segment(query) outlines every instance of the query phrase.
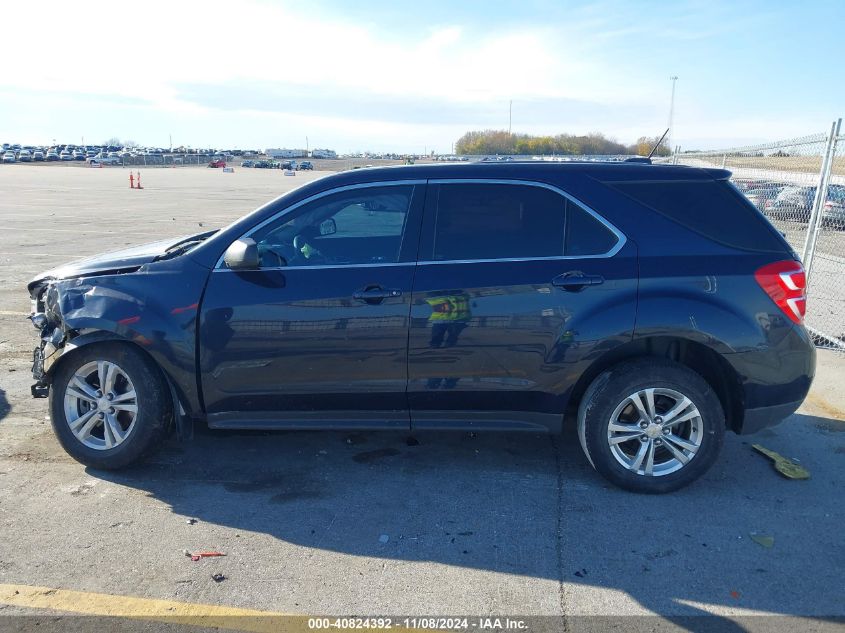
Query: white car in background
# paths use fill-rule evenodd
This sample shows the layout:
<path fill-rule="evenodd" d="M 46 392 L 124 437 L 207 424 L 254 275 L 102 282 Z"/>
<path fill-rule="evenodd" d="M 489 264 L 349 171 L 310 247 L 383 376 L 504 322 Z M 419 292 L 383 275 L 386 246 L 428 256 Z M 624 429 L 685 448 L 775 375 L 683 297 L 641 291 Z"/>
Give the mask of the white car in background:
<path fill-rule="evenodd" d="M 117 157 L 101 156 L 94 156 L 86 159 L 89 164 L 93 166 L 98 165 L 118 165 L 122 163 L 121 159 Z"/>
<path fill-rule="evenodd" d="M 16 162 L 16 157 L 14 151 L 9 150 L 4 153 L 2 158 L 2 162 L 7 163 L 12 163 Z"/>

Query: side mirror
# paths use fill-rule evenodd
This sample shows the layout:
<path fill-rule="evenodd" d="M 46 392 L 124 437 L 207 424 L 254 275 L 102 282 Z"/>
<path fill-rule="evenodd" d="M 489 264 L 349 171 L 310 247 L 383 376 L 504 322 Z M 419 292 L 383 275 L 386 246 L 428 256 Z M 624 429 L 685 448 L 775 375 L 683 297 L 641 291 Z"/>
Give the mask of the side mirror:
<path fill-rule="evenodd" d="M 337 233 L 336 223 L 333 218 L 329 218 L 320 223 L 319 228 L 319 232 L 321 236 L 331 235 Z"/>
<path fill-rule="evenodd" d="M 234 270 L 251 270 L 258 269 L 260 265 L 260 261 L 257 243 L 252 238 L 241 238 L 232 243 L 227 249 L 224 255 L 224 261 L 228 268 Z"/>

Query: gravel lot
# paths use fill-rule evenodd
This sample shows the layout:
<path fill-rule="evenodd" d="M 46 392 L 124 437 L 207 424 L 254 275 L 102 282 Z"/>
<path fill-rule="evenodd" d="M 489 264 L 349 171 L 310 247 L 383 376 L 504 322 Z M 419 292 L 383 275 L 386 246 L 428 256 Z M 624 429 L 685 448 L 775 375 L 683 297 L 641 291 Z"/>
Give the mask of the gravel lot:
<path fill-rule="evenodd" d="M 689 626 L 682 617 L 715 614 L 728 629 L 833 630 L 845 614 L 844 486 L 845 482 L 845 355 L 820 352 L 818 380 L 805 406 L 781 426 L 750 438 L 728 435 L 722 457 L 704 479 L 687 489 L 665 497 L 638 496 L 608 486 L 585 462 L 571 427 L 559 438 L 531 435 L 418 434 L 411 443 L 406 433 L 264 433 L 202 432 L 190 443 L 171 441 L 149 463 L 121 473 L 94 472 L 70 460 L 57 445 L 46 421 L 46 402 L 29 398 L 29 360 L 37 338 L 29 322 L 25 282 L 39 271 L 72 259 L 128 245 L 220 226 L 321 172 L 286 177 L 278 171 L 236 169 L 235 174 L 202 168 L 142 169 L 143 191 L 128 189 L 128 170 L 13 165 L 0 168 L 0 614 L 48 612 L 11 594 L 12 584 L 304 614 L 487 615 L 556 616 L 543 622 L 553 628 L 611 628 L 615 620 L 577 616 L 660 615 L 634 621 L 645 628 Z M 784 480 L 750 447 L 754 441 L 798 460 L 813 473 L 809 481 Z M 227 557 L 191 562 L 184 549 L 225 551 Z M 766 548 L 751 539 L 752 533 L 774 536 L 774 545 Z M 791 615 L 801 620 L 753 618 L 760 615 Z M 227 577 L 222 583 L 210 579 L 217 571 Z"/>

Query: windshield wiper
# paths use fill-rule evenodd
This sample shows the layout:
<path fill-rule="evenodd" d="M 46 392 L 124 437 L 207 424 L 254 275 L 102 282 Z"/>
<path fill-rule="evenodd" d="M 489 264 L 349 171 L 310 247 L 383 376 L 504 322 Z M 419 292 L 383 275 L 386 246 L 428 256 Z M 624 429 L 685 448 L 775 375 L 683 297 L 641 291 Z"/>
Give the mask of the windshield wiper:
<path fill-rule="evenodd" d="M 156 258 L 156 261 L 166 260 L 180 255 L 186 252 L 195 246 L 201 243 L 217 232 L 216 230 L 191 237 L 176 243 L 171 246 L 160 256 Z"/>

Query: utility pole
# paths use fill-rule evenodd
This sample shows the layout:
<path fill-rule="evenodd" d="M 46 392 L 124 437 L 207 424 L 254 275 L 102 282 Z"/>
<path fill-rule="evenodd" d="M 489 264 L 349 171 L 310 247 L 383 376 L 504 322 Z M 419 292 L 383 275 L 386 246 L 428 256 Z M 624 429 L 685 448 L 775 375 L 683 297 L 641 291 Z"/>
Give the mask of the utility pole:
<path fill-rule="evenodd" d="M 306 156 L 308 156 L 309 152 L 309 140 L 307 134 L 306 136 Z"/>
<path fill-rule="evenodd" d="M 169 134 L 169 148 L 172 153 L 173 144 L 172 146 L 172 134 Z"/>
<path fill-rule="evenodd" d="M 675 86 L 678 76 L 670 76 L 670 81 L 672 82 L 670 102 L 668 125 L 669 133 L 666 140 L 667 144 L 671 147 L 671 140 L 674 135 L 673 123 L 674 115 Z"/>

